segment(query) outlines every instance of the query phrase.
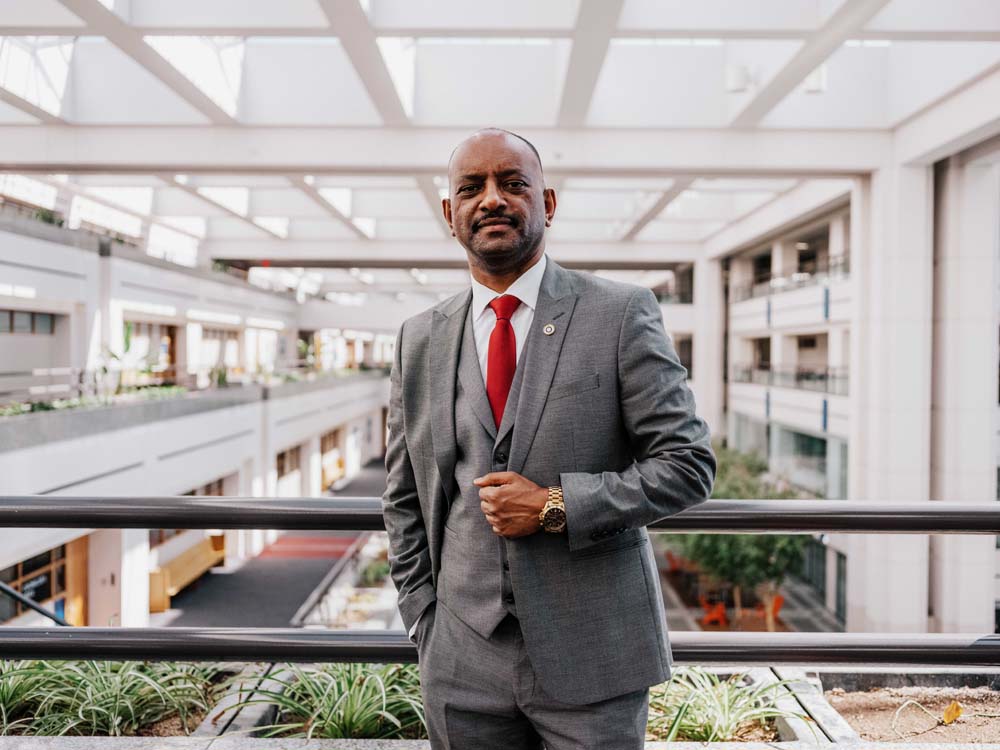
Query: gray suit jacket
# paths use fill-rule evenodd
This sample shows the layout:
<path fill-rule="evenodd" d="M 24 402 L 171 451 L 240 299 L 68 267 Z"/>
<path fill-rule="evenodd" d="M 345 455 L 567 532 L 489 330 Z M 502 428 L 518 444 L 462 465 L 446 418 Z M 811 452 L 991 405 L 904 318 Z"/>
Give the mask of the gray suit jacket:
<path fill-rule="evenodd" d="M 562 485 L 567 513 L 567 534 L 539 533 L 507 541 L 511 580 L 524 641 L 539 681 L 551 696 L 566 703 L 586 704 L 637 690 L 669 679 L 671 660 L 659 579 L 646 525 L 704 501 L 711 493 L 716 467 L 706 423 L 697 416 L 685 372 L 665 331 L 658 303 L 650 290 L 563 269 L 549 258 L 532 324 L 517 367 L 525 368 L 516 410 L 508 468 L 543 486 Z M 467 290 L 406 321 L 399 332 L 392 372 L 387 456 L 388 482 L 382 505 L 391 548 L 389 558 L 404 623 L 409 629 L 436 597 L 444 521 L 448 513 L 456 455 L 454 407 L 457 359 L 472 290 Z M 546 336 L 542 329 L 551 322 L 556 332 Z"/>

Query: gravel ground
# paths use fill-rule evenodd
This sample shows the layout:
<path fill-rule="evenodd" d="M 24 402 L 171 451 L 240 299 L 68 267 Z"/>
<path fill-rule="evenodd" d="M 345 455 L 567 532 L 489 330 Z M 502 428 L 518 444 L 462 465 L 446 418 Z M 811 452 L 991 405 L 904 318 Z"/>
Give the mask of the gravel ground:
<path fill-rule="evenodd" d="M 830 703 L 865 740 L 893 742 L 950 743 L 983 743 L 1000 742 L 1000 692 L 983 687 L 963 688 L 902 687 L 898 688 L 880 688 L 865 692 L 846 692 L 838 688 L 827 691 L 825 695 Z M 953 723 L 946 725 L 941 722 L 945 708 L 953 701 L 958 701 L 963 713 Z M 894 732 L 892 725 L 896 712 L 909 700 L 915 701 L 931 712 L 932 716 L 911 703 L 901 710 Z"/>

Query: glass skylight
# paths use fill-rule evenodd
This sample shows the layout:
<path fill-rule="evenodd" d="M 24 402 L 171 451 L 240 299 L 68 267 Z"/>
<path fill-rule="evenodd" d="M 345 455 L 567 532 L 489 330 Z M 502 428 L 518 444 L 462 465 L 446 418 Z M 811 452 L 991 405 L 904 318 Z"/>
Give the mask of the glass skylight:
<path fill-rule="evenodd" d="M 0 37 L 0 87 L 54 115 L 60 115 L 74 47 L 73 39 L 58 37 L 6 37 Z"/>
<path fill-rule="evenodd" d="M 230 116 L 236 116 L 243 68 L 245 40 L 237 37 L 150 36 L 143 39 Z"/>

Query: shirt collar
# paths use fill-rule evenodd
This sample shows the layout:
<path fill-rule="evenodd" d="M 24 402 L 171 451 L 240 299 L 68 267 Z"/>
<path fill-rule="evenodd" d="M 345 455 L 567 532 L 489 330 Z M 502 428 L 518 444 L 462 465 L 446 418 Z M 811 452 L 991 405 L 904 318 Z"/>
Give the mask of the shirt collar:
<path fill-rule="evenodd" d="M 519 277 L 515 281 L 504 293 L 515 296 L 525 305 L 534 311 L 536 307 L 541 282 L 547 263 L 547 257 L 543 252 L 541 259 Z M 486 310 L 490 302 L 502 295 L 480 283 L 470 276 L 472 288 L 472 304 L 473 320 L 478 319 Z"/>

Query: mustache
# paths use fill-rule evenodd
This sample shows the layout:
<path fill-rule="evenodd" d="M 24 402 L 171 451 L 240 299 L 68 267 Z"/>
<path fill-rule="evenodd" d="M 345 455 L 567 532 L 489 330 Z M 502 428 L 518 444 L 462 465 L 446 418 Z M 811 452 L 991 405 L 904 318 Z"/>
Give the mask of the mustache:
<path fill-rule="evenodd" d="M 491 214 L 482 217 L 474 222 L 472 226 L 472 231 L 475 232 L 486 222 L 496 222 L 498 219 L 504 221 L 513 227 L 517 227 L 517 221 L 514 217 L 504 214 Z"/>

